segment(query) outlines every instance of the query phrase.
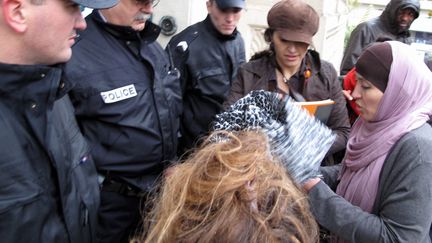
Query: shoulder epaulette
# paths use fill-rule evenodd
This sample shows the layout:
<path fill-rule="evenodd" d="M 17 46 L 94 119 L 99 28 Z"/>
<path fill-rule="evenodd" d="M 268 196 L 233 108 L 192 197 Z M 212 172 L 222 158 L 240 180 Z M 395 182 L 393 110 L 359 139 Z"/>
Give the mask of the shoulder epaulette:
<path fill-rule="evenodd" d="M 194 26 L 191 26 L 190 29 L 189 33 L 186 34 L 181 36 L 179 39 L 179 41 L 175 47 L 174 47 L 176 52 L 178 52 L 182 53 L 187 51 L 190 44 L 198 37 L 199 33 L 198 29 Z"/>

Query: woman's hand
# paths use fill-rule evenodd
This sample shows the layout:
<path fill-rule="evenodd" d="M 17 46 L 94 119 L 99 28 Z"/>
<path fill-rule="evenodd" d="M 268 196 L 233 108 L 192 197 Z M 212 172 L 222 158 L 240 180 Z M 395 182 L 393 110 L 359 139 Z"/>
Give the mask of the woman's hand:
<path fill-rule="evenodd" d="M 303 184 L 303 188 L 307 191 L 305 192 L 308 192 L 317 184 L 322 180 L 319 178 L 313 178 L 308 180 Z"/>
<path fill-rule="evenodd" d="M 351 95 L 352 91 L 350 90 L 342 90 L 343 94 L 348 101 L 353 101 L 354 99 Z"/>

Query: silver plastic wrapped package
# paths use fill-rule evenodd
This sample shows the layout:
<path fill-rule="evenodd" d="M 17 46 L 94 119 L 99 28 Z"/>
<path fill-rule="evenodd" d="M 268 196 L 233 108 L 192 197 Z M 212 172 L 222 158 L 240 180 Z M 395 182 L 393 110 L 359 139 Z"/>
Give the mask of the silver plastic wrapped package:
<path fill-rule="evenodd" d="M 319 176 L 319 167 L 322 160 L 334 141 L 335 135 L 330 129 L 318 120 L 311 116 L 291 99 L 288 97 L 281 99 L 279 94 L 261 90 L 257 91 L 253 91 L 246 96 L 239 100 L 224 112 L 217 115 L 213 126 L 215 130 L 239 131 L 244 130 L 256 130 L 260 129 L 266 133 L 269 138 L 270 148 L 272 155 L 277 157 L 282 162 L 293 179 L 300 184 L 311 178 Z"/>

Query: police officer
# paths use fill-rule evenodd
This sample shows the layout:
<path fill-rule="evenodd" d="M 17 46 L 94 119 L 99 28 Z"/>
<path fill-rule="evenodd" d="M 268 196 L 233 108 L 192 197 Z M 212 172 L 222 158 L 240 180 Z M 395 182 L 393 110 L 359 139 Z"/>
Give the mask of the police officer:
<path fill-rule="evenodd" d="M 181 100 L 178 74 L 169 64 L 169 59 L 166 53 L 156 41 L 161 29 L 148 20 L 157 1 L 151 0 L 120 0 L 119 4 L 112 8 L 93 12 L 87 17 L 88 29 L 80 34 L 81 38 L 74 47 L 74 55 L 65 68 L 65 79 L 75 82 L 75 86 L 71 92 L 71 98 L 76 110 L 76 115 L 84 135 L 90 143 L 102 185 L 101 192 L 101 204 L 99 212 L 99 226 L 97 230 L 99 242 L 128 242 L 129 237 L 134 233 L 140 220 L 140 202 L 152 189 L 156 181 L 170 160 L 174 159 L 176 154 L 177 138 L 181 108 Z"/>
<path fill-rule="evenodd" d="M 93 8 L 104 8 L 113 6 L 118 0 L 1 0 L 0 6 L 0 173 L 0 241 L 4 243 L 33 242 L 92 243 L 96 240 L 96 231 L 97 211 L 99 203 L 99 190 L 96 169 L 89 153 L 89 146 L 80 132 L 74 114 L 74 110 L 67 94 L 72 84 L 61 80 L 61 70 L 57 64 L 67 62 L 72 55 L 71 47 L 77 36 L 76 31 L 86 29 L 86 24 L 80 12 L 80 4 Z"/>
<path fill-rule="evenodd" d="M 209 131 L 210 125 L 216 114 L 221 112 L 223 103 L 226 99 L 231 86 L 231 82 L 235 79 L 239 65 L 245 61 L 244 42 L 236 27 L 241 17 L 245 4 L 245 0 L 208 0 L 206 4 L 208 13 L 206 19 L 185 29 L 170 40 L 167 49 L 172 53 L 174 61 L 181 74 L 181 83 L 183 95 L 184 107 L 181 125 L 181 137 L 179 149 L 180 153 L 192 148 L 198 139 Z"/>

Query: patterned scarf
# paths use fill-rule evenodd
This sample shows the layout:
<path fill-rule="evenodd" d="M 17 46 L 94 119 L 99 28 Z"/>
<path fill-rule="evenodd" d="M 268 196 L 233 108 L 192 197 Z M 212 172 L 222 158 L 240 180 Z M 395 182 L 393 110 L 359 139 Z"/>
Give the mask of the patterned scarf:
<path fill-rule="evenodd" d="M 224 112 L 216 116 L 216 120 L 214 124 L 214 130 L 221 130 L 235 131 L 248 130 L 262 130 L 269 138 L 269 144 L 272 155 L 280 159 L 292 177 L 297 183 L 301 184 L 308 179 L 319 176 L 319 167 L 322 160 L 335 139 L 335 136 L 332 131 L 319 121 L 311 116 L 299 106 L 288 96 L 283 99 L 276 93 L 261 90 L 259 91 L 253 91 L 246 96 L 239 100 Z M 222 140 L 225 138 L 218 138 Z"/>

